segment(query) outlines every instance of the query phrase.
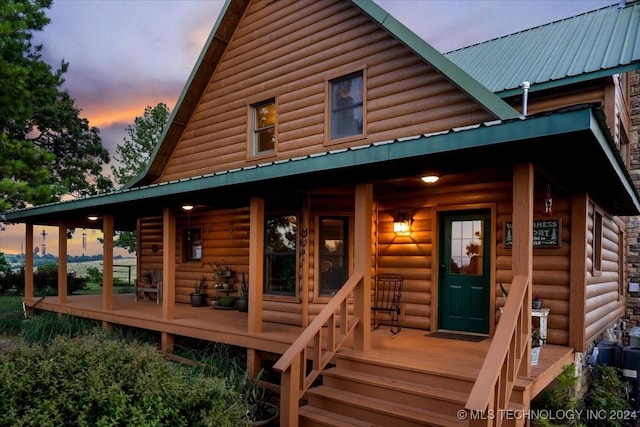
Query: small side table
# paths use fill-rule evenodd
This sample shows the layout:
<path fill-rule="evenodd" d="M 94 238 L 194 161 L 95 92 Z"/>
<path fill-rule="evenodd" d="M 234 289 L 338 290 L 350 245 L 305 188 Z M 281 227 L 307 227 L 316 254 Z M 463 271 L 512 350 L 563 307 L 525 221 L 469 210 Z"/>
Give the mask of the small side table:
<path fill-rule="evenodd" d="M 538 317 L 540 320 L 540 336 L 543 346 L 546 342 L 547 338 L 547 333 L 548 317 L 550 312 L 550 308 L 542 308 L 540 309 L 532 309 L 532 314 L 531 312 L 532 317 Z"/>

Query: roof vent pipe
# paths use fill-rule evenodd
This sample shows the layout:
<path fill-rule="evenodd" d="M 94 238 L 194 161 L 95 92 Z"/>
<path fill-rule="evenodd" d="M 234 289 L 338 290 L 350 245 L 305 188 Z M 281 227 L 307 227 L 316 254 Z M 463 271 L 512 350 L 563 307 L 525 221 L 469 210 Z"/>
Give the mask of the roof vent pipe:
<path fill-rule="evenodd" d="M 523 90 L 522 109 L 522 113 L 521 118 L 525 118 L 527 116 L 528 100 L 528 94 L 530 86 L 530 83 L 527 81 L 523 81 L 520 86 Z"/>

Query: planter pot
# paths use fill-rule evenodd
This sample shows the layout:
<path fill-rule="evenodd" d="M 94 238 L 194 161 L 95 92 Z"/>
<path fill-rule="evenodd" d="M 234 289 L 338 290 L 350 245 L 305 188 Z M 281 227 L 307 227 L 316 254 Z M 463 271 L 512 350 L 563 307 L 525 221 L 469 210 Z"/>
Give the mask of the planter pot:
<path fill-rule="evenodd" d="M 531 365 L 534 366 L 538 365 L 539 358 L 540 354 L 541 347 L 532 347 L 531 350 Z"/>
<path fill-rule="evenodd" d="M 535 309 L 541 309 L 542 307 L 543 301 L 541 300 L 533 300 L 532 303 L 532 308 Z"/>
<path fill-rule="evenodd" d="M 191 293 L 190 295 L 192 307 L 202 307 L 207 306 L 207 294 Z"/>
<path fill-rule="evenodd" d="M 252 422 L 252 426 L 276 426 L 279 416 L 279 412 L 278 407 L 268 402 L 265 402 L 265 405 L 271 408 L 272 408 L 273 414 L 268 418 L 261 420 L 257 420 Z"/>
<path fill-rule="evenodd" d="M 236 299 L 236 306 L 239 312 L 248 312 L 248 298 L 244 297 L 240 297 Z"/>

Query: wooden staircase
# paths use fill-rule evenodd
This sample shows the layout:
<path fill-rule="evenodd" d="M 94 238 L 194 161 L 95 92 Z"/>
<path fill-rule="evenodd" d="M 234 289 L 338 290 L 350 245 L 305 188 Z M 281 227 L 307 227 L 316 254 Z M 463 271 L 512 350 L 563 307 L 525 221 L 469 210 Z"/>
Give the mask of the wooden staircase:
<path fill-rule="evenodd" d="M 393 361 L 367 353 L 347 351 L 336 354 L 335 365 L 323 371 L 322 384 L 309 389 L 307 393 L 307 404 L 300 408 L 299 426 L 306 427 L 333 426 L 337 427 L 356 426 L 388 426 L 393 427 L 416 426 L 459 426 L 468 424 L 464 410 L 466 402 L 477 375 L 477 369 L 451 368 L 446 373 L 441 367 L 407 366 L 406 361 Z M 519 379 L 512 397 L 512 408 L 522 410 L 529 408 L 528 379 Z"/>

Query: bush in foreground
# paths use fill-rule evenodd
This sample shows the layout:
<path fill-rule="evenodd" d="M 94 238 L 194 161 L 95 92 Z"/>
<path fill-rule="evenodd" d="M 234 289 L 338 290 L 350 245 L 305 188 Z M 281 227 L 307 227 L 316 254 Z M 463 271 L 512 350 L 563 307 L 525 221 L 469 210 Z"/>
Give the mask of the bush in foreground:
<path fill-rule="evenodd" d="M 73 338 L 60 336 L 45 346 L 24 345 L 0 356 L 0 414 L 0 426 L 30 425 L 35 426 L 57 426 L 61 425 L 94 426 L 130 425 L 143 426 L 239 426 L 247 424 L 244 417 L 247 409 L 242 400 L 225 379 L 206 376 L 180 365 L 168 363 L 153 346 L 137 343 L 127 343 L 107 337 L 104 332 Z"/>

